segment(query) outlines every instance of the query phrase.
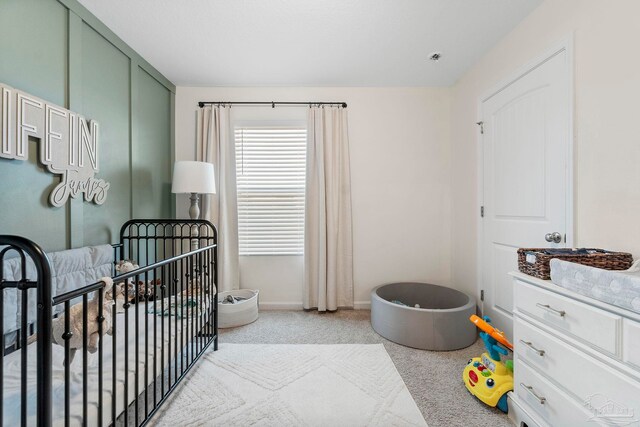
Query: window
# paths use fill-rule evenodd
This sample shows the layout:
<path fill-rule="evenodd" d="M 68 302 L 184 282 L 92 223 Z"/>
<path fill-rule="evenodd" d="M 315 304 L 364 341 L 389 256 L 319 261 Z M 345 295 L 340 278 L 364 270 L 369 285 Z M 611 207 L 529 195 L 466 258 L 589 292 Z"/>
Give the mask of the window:
<path fill-rule="evenodd" d="M 307 132 L 305 127 L 277 127 L 235 127 L 239 244 L 240 255 L 298 255 L 303 254 L 306 151 Z"/>

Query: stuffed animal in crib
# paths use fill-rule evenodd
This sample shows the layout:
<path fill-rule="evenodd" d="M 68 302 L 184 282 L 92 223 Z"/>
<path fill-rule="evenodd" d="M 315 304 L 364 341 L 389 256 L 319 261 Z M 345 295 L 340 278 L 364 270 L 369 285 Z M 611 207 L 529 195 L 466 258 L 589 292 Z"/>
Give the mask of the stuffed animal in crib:
<path fill-rule="evenodd" d="M 182 295 L 188 297 L 198 297 L 201 293 L 206 294 L 212 293 L 214 295 L 218 292 L 214 283 L 209 284 L 210 289 L 205 289 L 206 287 L 201 282 L 200 276 L 196 278 L 189 281 L 185 289 L 182 291 Z"/>
<path fill-rule="evenodd" d="M 124 274 L 139 268 L 141 267 L 133 261 L 131 260 L 122 260 L 115 264 L 115 269 L 118 274 Z M 128 280 L 132 281 L 131 279 Z"/>
<path fill-rule="evenodd" d="M 124 312 L 124 303 L 127 298 L 131 302 L 135 297 L 135 291 L 134 280 L 130 277 L 127 281 L 126 287 L 124 286 L 124 282 L 118 282 L 117 285 L 122 286 L 123 292 L 117 296 L 116 303 L 116 312 L 120 313 Z M 138 264 L 131 260 L 122 260 L 115 264 L 116 273 L 120 275 L 124 274 L 139 268 Z"/>
<path fill-rule="evenodd" d="M 124 282 L 120 282 L 113 287 L 111 291 L 105 293 L 105 298 L 110 300 L 113 302 L 115 298 L 115 303 L 116 313 L 124 313 L 124 303 L 126 299 L 126 291 L 125 287 Z"/>
<path fill-rule="evenodd" d="M 98 317 L 102 314 L 103 319 L 102 332 L 112 336 L 112 307 L 114 303 L 112 293 L 114 285 L 112 278 L 106 277 L 101 279 L 105 284 L 102 310 L 100 310 L 99 301 L 99 295 L 97 291 L 94 296 L 87 304 L 87 324 L 84 326 L 83 304 L 79 303 L 70 307 L 68 313 L 64 312 L 52 321 L 52 336 L 54 343 L 65 347 L 65 340 L 63 336 L 65 333 L 65 317 L 69 315 L 69 330 L 72 334 L 69 340 L 70 354 L 70 359 L 67 363 L 72 364 L 77 349 L 82 349 L 83 345 L 83 332 L 85 327 L 87 332 L 87 351 L 94 354 L 98 348 L 98 342 L 101 338 L 99 331 L 99 326 Z"/>
<path fill-rule="evenodd" d="M 161 291 L 160 287 L 162 283 L 161 279 L 152 279 L 147 281 L 146 286 L 144 281 L 138 281 L 137 293 L 136 288 L 133 284 L 128 285 L 129 289 L 130 301 L 134 303 L 139 302 L 143 302 L 146 300 L 150 301 L 155 299 L 161 295 Z"/>

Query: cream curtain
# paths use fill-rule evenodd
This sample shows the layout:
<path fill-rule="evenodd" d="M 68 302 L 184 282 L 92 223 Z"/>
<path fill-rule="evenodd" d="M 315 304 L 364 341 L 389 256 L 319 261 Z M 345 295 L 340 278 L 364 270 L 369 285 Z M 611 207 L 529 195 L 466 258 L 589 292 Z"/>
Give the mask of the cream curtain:
<path fill-rule="evenodd" d="M 231 108 L 222 106 L 207 106 L 199 109 L 197 117 L 197 148 L 196 156 L 197 160 L 209 162 L 214 165 L 217 185 L 216 194 L 204 195 L 202 201 L 201 218 L 209 220 L 217 226 L 218 232 L 218 291 L 226 291 L 239 289 L 239 261 L 238 228 L 236 176 L 235 153 L 235 145 L 230 122 Z"/>
<path fill-rule="evenodd" d="M 304 285 L 304 309 L 316 308 L 320 311 L 332 311 L 342 307 L 353 307 L 353 276 L 350 174 L 347 123 L 347 112 L 343 107 L 310 107 L 308 122 L 308 136 L 305 208 Z"/>

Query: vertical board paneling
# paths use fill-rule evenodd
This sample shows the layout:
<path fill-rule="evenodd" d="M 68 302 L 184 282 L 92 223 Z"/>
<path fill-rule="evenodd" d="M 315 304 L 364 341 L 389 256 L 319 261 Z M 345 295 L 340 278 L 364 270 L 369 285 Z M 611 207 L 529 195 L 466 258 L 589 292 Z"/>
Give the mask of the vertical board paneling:
<path fill-rule="evenodd" d="M 99 176 L 112 184 L 105 205 L 98 206 L 78 200 L 71 201 L 63 208 L 53 209 L 46 203 L 49 192 L 60 180 L 44 170 L 37 160 L 38 142 L 31 141 L 29 161 L 22 162 L 0 159 L 0 234 L 16 234 L 28 237 L 41 244 L 45 250 L 56 250 L 85 245 L 115 242 L 121 224 L 133 216 L 170 217 L 173 211 L 170 189 L 173 117 L 173 86 L 76 1 L 70 0 L 0 0 L 0 81 L 56 104 L 64 106 L 100 123 Z"/>
<path fill-rule="evenodd" d="M 176 118 L 175 109 L 175 92 L 170 92 L 170 118 L 169 122 L 170 136 L 170 164 L 171 169 L 169 172 L 168 180 L 171 181 L 172 179 L 172 166 L 175 161 L 175 149 L 176 145 L 175 140 L 175 116 Z M 176 217 L 176 197 L 170 196 L 170 217 Z"/>
<path fill-rule="evenodd" d="M 55 1 L 31 0 L 0 0 L 0 81 L 4 83 L 60 105 L 66 105 L 67 31 L 67 9 Z M 50 208 L 47 200 L 50 190 L 58 183 L 58 178 L 46 172 L 37 160 L 38 146 L 34 139 L 29 145 L 29 159 L 25 161 L 0 159 L 0 234 L 19 234 L 37 241 L 47 248 L 60 249 L 67 247 L 69 237 L 67 225 L 68 213 L 67 207 Z"/>
<path fill-rule="evenodd" d="M 138 86 L 137 127 L 137 143 L 133 145 L 133 215 L 140 218 L 147 218 L 159 215 L 163 217 L 171 217 L 172 212 L 171 205 L 171 142 L 170 131 L 171 115 L 171 92 L 142 69 L 138 68 L 137 73 Z"/>
<path fill-rule="evenodd" d="M 0 77 L 4 83 L 31 93 L 59 105 L 65 105 L 66 101 L 67 31 L 67 9 L 58 2 L 49 0 L 0 0 L 0 51 L 2 55 L 0 62 Z"/>
<path fill-rule="evenodd" d="M 129 156 L 130 146 L 130 108 L 129 99 L 130 93 L 129 58 L 121 52 L 88 25 L 84 24 L 82 34 L 82 84 L 83 112 L 85 116 L 100 121 L 99 176 L 111 184 L 108 197 L 102 206 L 88 203 L 83 203 L 84 229 L 84 244 L 98 244 L 115 241 L 122 224 L 130 218 L 130 160 Z"/>
<path fill-rule="evenodd" d="M 82 58 L 82 34 L 84 25 L 82 19 L 76 14 L 69 10 L 68 15 L 68 67 L 67 84 L 68 88 L 67 107 L 76 112 L 83 111 L 83 86 L 82 73 L 83 69 Z M 69 199 L 67 206 L 68 210 L 69 244 L 70 247 L 78 247 L 83 245 L 84 239 L 84 227 L 83 200 L 79 199 Z"/>

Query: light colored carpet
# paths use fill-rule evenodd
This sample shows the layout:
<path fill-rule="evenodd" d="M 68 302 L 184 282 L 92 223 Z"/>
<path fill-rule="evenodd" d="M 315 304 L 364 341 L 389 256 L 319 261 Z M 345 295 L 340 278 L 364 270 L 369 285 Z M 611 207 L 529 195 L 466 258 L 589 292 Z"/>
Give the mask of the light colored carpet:
<path fill-rule="evenodd" d="M 151 424 L 157 426 L 275 426 L 427 426 L 420 412 L 382 344 L 340 344 L 334 345 L 302 344 L 230 344 L 222 343 L 218 352 L 208 352 L 173 394 Z"/>
<path fill-rule="evenodd" d="M 261 311 L 259 319 L 252 324 L 236 328 L 221 330 L 220 343 L 315 344 L 367 344 L 382 343 L 390 356 L 427 423 L 430 427 L 449 426 L 462 426 L 467 427 L 484 426 L 501 427 L 512 426 L 506 414 L 496 409 L 488 407 L 469 394 L 462 382 L 461 375 L 465 365 L 470 358 L 480 355 L 485 349 L 480 340 L 470 347 L 460 350 L 448 352 L 433 352 L 408 348 L 391 342 L 377 335 L 370 325 L 370 312 L 366 310 L 343 310 L 335 313 L 324 313 L 296 311 Z"/>

